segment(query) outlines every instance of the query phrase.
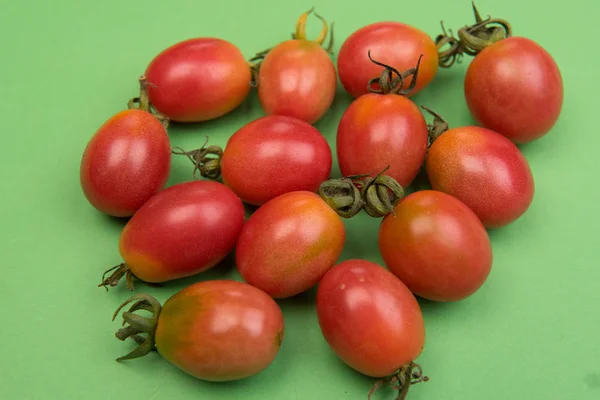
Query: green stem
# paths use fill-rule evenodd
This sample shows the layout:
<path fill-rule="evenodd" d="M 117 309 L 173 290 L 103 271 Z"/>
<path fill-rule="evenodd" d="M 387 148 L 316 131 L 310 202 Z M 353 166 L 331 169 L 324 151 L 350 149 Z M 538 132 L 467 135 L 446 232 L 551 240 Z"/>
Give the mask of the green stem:
<path fill-rule="evenodd" d="M 193 178 L 196 179 L 199 171 L 201 176 L 208 179 L 215 180 L 219 178 L 221 174 L 221 160 L 223 153 L 223 149 L 218 146 L 206 146 L 208 143 L 208 136 L 202 147 L 198 149 L 190 151 L 186 151 L 180 147 L 174 147 L 172 150 L 172 154 L 186 156 L 191 161 L 194 166 L 193 173 Z"/>
<path fill-rule="evenodd" d="M 482 18 L 474 2 L 473 1 L 472 5 L 476 23 L 472 25 L 461 28 L 458 32 L 458 36 L 464 53 L 474 56 L 487 47 L 499 41 L 512 36 L 512 28 L 509 22 L 503 19 L 497 18 L 493 18 L 489 16 L 485 19 Z"/>
<path fill-rule="evenodd" d="M 378 390 L 386 384 L 389 383 L 392 389 L 399 391 L 396 400 L 405 400 L 411 385 L 417 384 L 417 383 L 429 381 L 429 377 L 423 375 L 423 371 L 420 365 L 413 362 L 410 363 L 402 367 L 398 372 L 391 376 L 375 382 L 368 394 L 368 399 L 370 400 L 372 395 Z"/>
<path fill-rule="evenodd" d="M 441 117 L 440 115 L 429 108 L 425 106 L 421 105 L 421 108 L 428 112 L 428 113 L 434 117 L 434 122 L 428 125 L 429 145 L 431 145 L 435 140 L 449 129 L 449 125 L 446 120 Z"/>
<path fill-rule="evenodd" d="M 368 91 L 372 93 L 383 94 L 397 94 L 405 96 L 411 93 L 414 89 L 417 83 L 418 72 L 423 55 L 421 54 L 418 59 L 416 66 L 403 72 L 400 72 L 392 66 L 385 64 L 376 60 L 371 57 L 371 52 L 369 49 L 368 54 L 370 61 L 379 66 L 384 67 L 384 69 L 379 77 L 373 78 L 367 84 Z M 404 80 L 412 75 L 412 78 L 408 88 L 404 89 Z M 378 84 L 379 88 L 375 87 L 374 84 Z"/>
<path fill-rule="evenodd" d="M 159 317 L 162 308 L 159 302 L 154 298 L 146 294 L 139 294 L 131 297 L 119 306 L 113 315 L 112 320 L 114 321 L 122 309 L 131 302 L 135 302 L 127 312 L 123 313 L 123 327 L 114 334 L 119 340 L 124 341 L 129 337 L 139 345 L 134 350 L 124 356 L 117 358 L 117 361 L 128 360 L 144 356 L 155 349 L 155 332 Z M 144 317 L 133 313 L 139 310 L 145 310 L 151 312 L 151 317 Z M 146 334 L 145 338 L 140 334 Z"/>

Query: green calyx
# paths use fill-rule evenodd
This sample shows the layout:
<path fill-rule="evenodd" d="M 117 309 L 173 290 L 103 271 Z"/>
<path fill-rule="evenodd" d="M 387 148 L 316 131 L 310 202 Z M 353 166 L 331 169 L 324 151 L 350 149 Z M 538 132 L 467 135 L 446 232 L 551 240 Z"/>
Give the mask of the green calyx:
<path fill-rule="evenodd" d="M 424 376 L 421 365 L 411 362 L 404 366 L 395 374 L 387 378 L 377 381 L 372 387 L 368 394 L 368 400 L 370 400 L 374 393 L 386 384 L 390 385 L 392 389 L 399 391 L 396 400 L 405 400 L 411 385 L 429 381 L 429 377 Z"/>
<path fill-rule="evenodd" d="M 171 150 L 173 154 L 186 156 L 191 161 L 194 166 L 192 176 L 197 179 L 197 173 L 199 172 L 201 176 L 208 179 L 215 180 L 219 178 L 221 174 L 221 168 L 220 164 L 223 153 L 223 149 L 218 146 L 206 146 L 208 143 L 208 136 L 202 147 L 196 150 L 186 151 L 180 147 L 176 147 Z"/>
<path fill-rule="evenodd" d="M 155 107 L 151 104 L 149 98 L 147 88 L 151 84 L 147 82 L 147 78 L 145 76 L 141 76 L 138 80 L 140 87 L 140 93 L 139 97 L 136 97 L 129 100 L 128 105 L 128 109 L 137 109 L 145 111 L 150 113 L 154 115 L 162 124 L 166 132 L 169 125 L 169 118 L 168 118 L 157 111 Z"/>
<path fill-rule="evenodd" d="M 146 294 L 139 294 L 131 297 L 121 304 L 115 312 L 112 319 L 114 321 L 121 310 L 131 302 L 135 302 L 128 310 L 122 314 L 123 321 L 122 328 L 117 331 L 115 335 L 119 340 L 124 341 L 129 338 L 135 341 L 139 345 L 134 350 L 124 356 L 117 358 L 118 361 L 133 359 L 145 356 L 151 351 L 155 349 L 155 333 L 158 320 L 162 307 L 156 299 Z M 139 310 L 144 310 L 151 313 L 151 317 L 145 317 L 134 313 Z"/>
<path fill-rule="evenodd" d="M 440 136 L 449 129 L 449 125 L 446 120 L 441 117 L 440 115 L 429 108 L 425 106 L 421 105 L 421 108 L 428 112 L 428 113 L 434 117 L 434 119 L 432 123 L 428 125 L 429 146 Z"/>
<path fill-rule="evenodd" d="M 458 30 L 458 38 L 456 38 L 451 30 L 446 31 L 442 22 L 442 34 L 438 35 L 435 41 L 438 49 L 439 61 L 439 67 L 450 68 L 455 62 L 459 62 L 464 54 L 475 56 L 484 49 L 497 42 L 512 36 L 512 29 L 510 23 L 506 20 L 489 16 L 485 19 L 482 18 L 473 1 L 472 6 L 476 22 L 472 25 L 464 27 Z"/>
<path fill-rule="evenodd" d="M 418 73 L 423 54 L 419 56 L 416 66 L 405 71 L 401 72 L 391 66 L 378 61 L 372 58 L 370 50 L 368 52 L 368 57 L 370 61 L 379 66 L 384 67 L 384 69 L 379 77 L 372 78 L 367 85 L 368 91 L 371 93 L 384 94 L 396 94 L 405 96 L 411 93 L 414 89 L 417 83 Z M 411 81 L 408 87 L 404 89 L 405 79 L 412 75 Z M 377 83 L 378 87 L 375 86 Z"/>
<path fill-rule="evenodd" d="M 363 208 L 368 215 L 376 218 L 383 217 L 389 213 L 393 214 L 395 205 L 400 201 L 404 194 L 404 190 L 400 184 L 391 177 L 382 174 L 390 167 L 388 166 L 373 178 L 370 174 L 350 176 L 339 179 L 331 179 L 324 182 L 320 185 L 319 192 L 322 199 L 339 215 L 344 218 L 350 218 L 357 215 Z"/>
<path fill-rule="evenodd" d="M 133 282 L 134 276 L 129 267 L 126 263 L 122 263 L 109 269 L 103 273 L 102 277 L 102 281 L 97 287 L 104 287 L 108 292 L 108 286 L 113 287 L 117 286 L 121 279 L 125 276 L 126 282 L 126 288 L 133 292 L 134 288 Z"/>

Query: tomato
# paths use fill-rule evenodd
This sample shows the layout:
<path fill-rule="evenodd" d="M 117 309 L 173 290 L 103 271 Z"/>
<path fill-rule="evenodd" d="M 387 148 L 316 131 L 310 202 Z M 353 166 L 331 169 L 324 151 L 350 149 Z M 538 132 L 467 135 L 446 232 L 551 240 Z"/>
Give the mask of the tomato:
<path fill-rule="evenodd" d="M 486 229 L 472 210 L 459 200 L 445 193 L 429 190 L 424 190 L 407 195 L 395 208 L 395 216 L 389 213 L 382 221 L 379 232 L 379 248 L 386 266 L 395 275 L 416 295 L 434 301 L 455 301 L 463 299 L 475 293 L 485 282 L 490 272 L 492 264 L 492 252 L 491 245 Z"/>
<path fill-rule="evenodd" d="M 276 298 L 290 297 L 308 290 L 317 284 L 321 278 L 337 261 L 342 251 L 345 240 L 345 229 L 341 218 L 315 193 L 304 191 L 296 191 L 276 197 L 262 206 L 249 218 L 241 232 L 236 249 L 237 268 L 245 281 Z"/>
<path fill-rule="evenodd" d="M 147 295 L 136 295 L 125 302 L 117 311 L 116 316 L 120 309 L 130 302 L 136 301 L 133 309 L 150 309 L 153 314 L 152 318 L 143 317 L 139 314 L 123 313 L 123 318 L 129 325 L 117 332 L 117 336 L 121 341 L 140 333 L 147 333 L 148 337 L 135 351 L 117 360 L 137 358 L 147 354 L 154 346 L 160 355 L 169 362 L 188 374 L 202 380 L 218 382 L 238 380 L 255 375 L 269 366 L 278 354 L 284 335 L 284 321 L 282 312 L 273 299 L 263 292 L 242 282 L 223 280 L 215 280 L 196 283 L 187 287 L 170 297 L 161 309 L 159 303 L 153 298 Z"/>
<path fill-rule="evenodd" d="M 419 79 L 415 88 L 409 96 L 416 94 L 428 85 L 434 78 L 438 70 L 438 52 L 435 42 L 424 32 L 409 25 L 397 22 L 378 22 L 363 27 L 356 31 L 345 40 L 340 49 L 337 60 L 338 72 L 342 85 L 349 94 L 356 98 L 369 92 L 367 86 L 370 80 L 381 75 L 383 67 L 373 64 L 369 59 L 368 54 L 370 50 L 372 57 L 401 71 L 407 70 L 415 65 L 420 56 L 423 55 L 419 72 Z"/>
<path fill-rule="evenodd" d="M 429 150 L 426 163 L 426 169 L 429 180 L 433 189 L 452 195 L 471 208 L 487 228 L 498 228 L 513 222 L 527 211 L 533 199 L 534 191 L 534 180 L 527 160 L 513 143 L 502 135 L 485 128 L 471 126 L 450 129 L 435 140 Z"/>
<path fill-rule="evenodd" d="M 215 38 L 193 38 L 178 43 L 166 49 L 156 56 L 147 66 L 146 73 L 148 80 L 150 101 L 158 111 L 173 121 L 182 122 L 198 122 L 214 119 L 224 115 L 238 107 L 248 95 L 250 89 L 251 75 L 250 67 L 239 49 L 230 42 Z"/>
<path fill-rule="evenodd" d="M 214 266 L 224 259 L 234 248 L 245 219 L 245 212 L 241 200 L 228 188 L 220 183 L 209 181 L 192 181 L 174 185 L 160 192 L 143 205 L 129 221 L 122 232 L 119 243 L 119 250 L 125 262 L 116 273 L 116 282 L 110 276 L 100 286 L 115 286 L 118 282 L 118 278 L 127 271 L 140 280 L 153 283 L 164 282 L 197 274 Z M 131 288 L 130 280 L 127 285 Z"/>
<path fill-rule="evenodd" d="M 161 122 L 149 112 L 137 109 L 130 109 L 118 113 L 105 122 L 92 137 L 85 149 L 80 166 L 80 183 L 85 197 L 96 209 L 106 214 L 117 217 L 130 217 L 149 199 L 165 187 L 170 170 L 171 152 L 168 136 Z"/>
<path fill-rule="evenodd" d="M 258 93 L 261 104 L 265 112 L 269 115 L 284 115 L 298 118 L 311 124 L 322 118 L 329 109 L 334 99 L 337 85 L 337 77 L 334 64 L 326 50 L 321 47 L 322 40 L 315 41 L 307 40 L 302 30 L 295 35 L 295 39 L 289 40 L 279 44 L 269 51 L 260 66 L 258 78 Z"/>
<path fill-rule="evenodd" d="M 388 166 L 386 173 L 405 187 L 409 185 L 417 175 L 424 161 L 428 143 L 428 133 L 426 121 L 418 108 L 411 100 L 399 95 L 369 93 L 354 100 L 343 115 L 338 126 L 336 143 L 338 160 L 341 171 L 344 176 L 365 174 L 365 173 L 376 174 Z"/>
<path fill-rule="evenodd" d="M 416 359 L 422 351 L 425 341 L 425 329 L 423 317 L 419 306 L 414 296 L 406 286 L 390 272 L 373 262 L 355 259 L 342 262 L 325 274 L 318 287 L 316 303 L 318 320 L 324 338 L 340 359 L 350 367 L 365 375 L 373 377 L 385 377 L 393 374 L 400 368 Z"/>
<path fill-rule="evenodd" d="M 548 133 L 558 120 L 563 102 L 563 82 L 558 66 L 550 54 L 534 41 L 521 37 L 511 37 L 499 41 L 482 50 L 473 60 L 469 66 L 466 74 L 464 89 L 468 107 L 478 124 L 504 135 L 515 143 L 526 143 L 537 139 Z"/>
<path fill-rule="evenodd" d="M 328 143 L 317 129 L 305 122 L 292 117 L 280 116 L 266 116 L 251 122 L 240 129 L 229 139 L 221 160 L 221 171 L 224 183 L 232 189 L 244 202 L 255 205 L 261 205 L 279 195 L 293 191 L 304 190 L 316 192 L 320 184 L 329 177 L 332 165 L 332 154 Z"/>

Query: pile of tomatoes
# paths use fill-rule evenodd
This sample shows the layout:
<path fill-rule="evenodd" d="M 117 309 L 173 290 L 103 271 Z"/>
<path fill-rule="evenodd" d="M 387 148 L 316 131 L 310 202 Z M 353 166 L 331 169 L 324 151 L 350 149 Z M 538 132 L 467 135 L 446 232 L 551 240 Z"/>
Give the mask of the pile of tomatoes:
<path fill-rule="evenodd" d="M 158 284 L 201 273 L 217 265 L 233 251 L 242 281 L 210 280 L 196 283 L 171 296 L 162 306 L 149 295 L 137 294 L 127 300 L 114 315 L 130 304 L 117 338 L 134 340 L 139 346 L 121 359 L 137 358 L 155 350 L 178 368 L 202 380 L 227 381 L 249 377 L 265 369 L 275 358 L 284 339 L 284 318 L 276 300 L 297 295 L 317 286 L 316 310 L 323 337 L 343 362 L 364 375 L 390 381 L 404 399 L 410 385 L 428 379 L 416 363 L 425 343 L 425 324 L 416 296 L 439 302 L 459 301 L 472 295 L 486 282 L 492 266 L 492 252 L 487 230 L 510 225 L 527 211 L 535 194 L 531 169 L 516 144 L 532 142 L 549 132 L 559 117 L 564 96 L 560 71 L 549 53 L 530 39 L 514 36 L 508 22 L 494 18 L 482 19 L 475 8 L 476 23 L 458 30 L 458 38 L 445 31 L 434 39 L 415 27 L 399 22 L 379 22 L 362 27 L 344 41 L 334 65 L 329 25 L 319 15 L 324 27 L 316 40 L 306 38 L 306 24 L 312 10 L 301 15 L 292 38 L 247 60 L 235 45 L 218 38 L 194 38 L 172 45 L 152 59 L 140 81 L 140 96 L 130 100 L 128 109 L 111 117 L 92 137 L 83 154 L 80 178 L 85 197 L 97 210 L 110 216 L 129 218 L 120 236 L 119 249 L 124 262 L 105 273 L 100 286 L 108 288 L 123 279 L 131 291 L 135 281 Z M 198 122 L 223 117 L 241 104 L 255 86 L 265 114 L 232 134 L 225 148 L 206 144 L 196 151 L 171 147 L 168 124 Z M 465 76 L 464 95 L 477 126 L 450 127 L 439 114 L 415 104 L 411 97 L 434 83 L 439 67 L 448 68 L 466 55 L 474 57 Z M 380 220 L 379 247 L 386 268 L 367 260 L 353 259 L 338 263 L 347 238 L 343 221 L 362 211 Z M 342 177 L 332 178 L 332 150 L 314 124 L 327 113 L 335 99 L 338 76 L 345 91 L 354 98 L 339 122 L 335 146 Z M 186 155 L 203 178 L 166 187 L 173 154 Z M 408 191 L 419 175 L 428 179 L 431 189 Z M 248 217 L 244 204 L 255 206 Z M 150 317 L 135 312 L 148 310 Z"/>

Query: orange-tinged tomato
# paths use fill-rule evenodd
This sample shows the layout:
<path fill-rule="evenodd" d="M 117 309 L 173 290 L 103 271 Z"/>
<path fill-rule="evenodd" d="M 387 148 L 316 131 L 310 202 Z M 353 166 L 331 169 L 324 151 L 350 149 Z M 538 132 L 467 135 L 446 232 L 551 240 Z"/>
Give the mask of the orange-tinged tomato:
<path fill-rule="evenodd" d="M 389 213 L 382 221 L 379 232 L 379 249 L 387 267 L 395 275 L 416 295 L 435 301 L 455 301 L 463 299 L 475 293 L 487 279 L 492 266 L 492 252 L 490 240 L 484 226 L 472 210 L 459 200 L 445 193 L 429 190 L 414 192 L 403 199 L 395 208 L 395 215 Z"/>
<path fill-rule="evenodd" d="M 265 112 L 269 115 L 274 114 L 294 117 L 311 124 L 321 119 L 330 108 L 335 96 L 337 81 L 335 67 L 328 53 L 317 42 L 306 40 L 288 40 L 271 49 L 262 62 L 258 79 L 258 92 L 260 101 Z"/>
<path fill-rule="evenodd" d="M 161 122 L 149 112 L 136 109 L 131 109 L 117 113 L 102 125 L 90 140 L 84 152 L 80 167 L 80 183 L 87 200 L 97 209 L 106 214 L 117 217 L 130 217 L 147 201 L 166 186 L 171 164 L 171 150 L 167 133 Z"/>
<path fill-rule="evenodd" d="M 256 374 L 268 367 L 278 354 L 284 335 L 284 320 L 281 310 L 272 298 L 258 289 L 242 282 L 216 280 L 196 283 L 175 294 L 165 302 L 159 317 L 155 335 L 156 349 L 165 359 L 187 373 L 202 380 L 213 381 L 230 381 L 242 379 Z"/>
<path fill-rule="evenodd" d="M 308 290 L 317 284 L 321 278 L 337 261 L 342 251 L 345 240 L 345 229 L 341 218 L 317 194 L 306 191 L 296 191 L 279 196 L 266 203 L 251 216 L 246 223 L 239 238 L 236 249 L 237 267 L 243 279 L 248 283 L 259 288 L 275 298 L 283 298 L 293 296 Z"/>

